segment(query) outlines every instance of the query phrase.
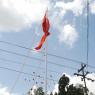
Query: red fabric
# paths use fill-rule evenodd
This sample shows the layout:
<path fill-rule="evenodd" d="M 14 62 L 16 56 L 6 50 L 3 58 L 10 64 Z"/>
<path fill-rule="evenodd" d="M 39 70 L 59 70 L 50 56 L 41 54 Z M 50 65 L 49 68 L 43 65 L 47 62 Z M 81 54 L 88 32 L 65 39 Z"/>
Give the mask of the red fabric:
<path fill-rule="evenodd" d="M 40 43 L 38 45 L 35 49 L 38 50 L 40 49 L 45 41 L 47 36 L 44 34 L 41 39 Z"/>
<path fill-rule="evenodd" d="M 45 13 L 45 15 L 42 22 L 42 26 L 44 34 L 41 39 L 39 44 L 38 45 L 35 49 L 38 50 L 41 48 L 47 37 L 48 36 L 51 34 L 48 32 L 50 27 L 49 19 L 47 17 Z"/>
<path fill-rule="evenodd" d="M 50 34 L 48 33 L 50 26 L 49 21 L 47 17 L 46 18 L 46 13 L 45 16 L 44 16 L 42 24 L 43 32 L 48 36 L 47 34 Z"/>

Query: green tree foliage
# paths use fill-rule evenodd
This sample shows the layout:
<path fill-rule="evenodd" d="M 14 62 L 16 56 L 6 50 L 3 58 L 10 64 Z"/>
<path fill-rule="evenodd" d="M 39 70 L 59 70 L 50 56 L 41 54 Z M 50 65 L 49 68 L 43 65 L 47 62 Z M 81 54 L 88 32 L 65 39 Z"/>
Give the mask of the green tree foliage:
<path fill-rule="evenodd" d="M 43 89 L 44 88 L 41 87 L 37 88 L 37 90 L 35 94 L 36 95 L 44 95 Z"/>
<path fill-rule="evenodd" d="M 59 80 L 59 88 L 58 86 L 59 91 L 58 95 L 66 95 L 66 91 L 65 90 L 69 83 L 69 78 L 67 76 L 63 75 Z"/>
<path fill-rule="evenodd" d="M 32 88 L 28 91 L 27 95 L 32 95 L 32 90 L 34 94 L 36 93 L 36 89 L 32 89 Z"/>
<path fill-rule="evenodd" d="M 84 93 L 83 88 L 85 88 L 81 85 L 80 85 L 77 87 L 72 85 L 74 84 L 70 85 L 69 86 L 69 81 L 70 81 L 68 77 L 64 75 L 59 79 L 59 85 L 58 89 L 59 87 L 59 91 L 58 95 L 84 95 Z"/>
<path fill-rule="evenodd" d="M 73 86 L 73 84 L 69 86 L 67 90 L 67 94 L 65 95 L 84 95 L 83 87 L 79 87 Z"/>
<path fill-rule="evenodd" d="M 51 95 L 53 95 L 52 91 L 50 94 Z"/>
<path fill-rule="evenodd" d="M 58 95 L 56 91 L 54 95 Z"/>

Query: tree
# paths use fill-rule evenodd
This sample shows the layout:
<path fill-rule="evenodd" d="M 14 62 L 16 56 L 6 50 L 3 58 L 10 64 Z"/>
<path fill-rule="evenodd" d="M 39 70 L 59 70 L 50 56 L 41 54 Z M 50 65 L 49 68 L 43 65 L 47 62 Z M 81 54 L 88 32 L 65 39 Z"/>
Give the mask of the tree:
<path fill-rule="evenodd" d="M 93 95 L 95 95 L 91 92 L 88 94 Z"/>
<path fill-rule="evenodd" d="M 27 95 L 32 95 L 32 87 L 27 93 Z"/>
<path fill-rule="evenodd" d="M 58 95 L 84 95 L 84 89 L 83 91 L 84 87 L 83 86 L 79 84 L 76 86 L 72 85 L 74 84 L 69 85 L 69 78 L 67 76 L 63 75 L 59 80 L 59 88 L 58 86 L 59 91 Z"/>
<path fill-rule="evenodd" d="M 58 95 L 66 95 L 66 89 L 69 83 L 69 79 L 66 75 L 65 77 L 65 74 L 60 78 L 58 84 L 59 82 L 59 88 L 58 86 L 59 91 Z"/>
<path fill-rule="evenodd" d="M 50 94 L 51 95 L 53 95 L 52 91 Z"/>
<path fill-rule="evenodd" d="M 69 85 L 69 86 L 67 90 L 67 94 L 65 95 L 84 95 L 83 87 L 77 87 L 72 85 L 74 84 Z"/>
<path fill-rule="evenodd" d="M 32 88 L 28 91 L 27 95 L 33 95 L 34 92 L 34 95 L 35 95 L 36 91 L 36 89 L 32 89 Z"/>
<path fill-rule="evenodd" d="M 56 91 L 54 95 L 58 95 Z"/>
<path fill-rule="evenodd" d="M 35 94 L 36 95 L 44 95 L 43 89 L 44 88 L 41 87 L 37 88 L 37 90 Z"/>

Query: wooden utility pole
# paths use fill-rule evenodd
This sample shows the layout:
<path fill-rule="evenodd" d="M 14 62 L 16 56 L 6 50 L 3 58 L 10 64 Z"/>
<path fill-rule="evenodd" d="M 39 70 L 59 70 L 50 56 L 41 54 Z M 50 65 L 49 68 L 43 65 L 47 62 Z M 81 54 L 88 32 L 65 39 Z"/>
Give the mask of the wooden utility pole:
<path fill-rule="evenodd" d="M 85 85 L 84 90 L 84 95 L 88 95 L 87 87 L 86 83 L 86 79 L 89 80 L 91 80 L 93 83 L 95 81 L 95 80 L 94 80 L 90 78 L 86 77 L 89 72 L 87 71 L 86 73 L 84 69 L 86 68 L 86 64 L 83 64 L 82 62 L 81 67 L 82 68 L 78 69 L 78 73 L 74 73 L 74 75 L 81 76 L 82 77 L 82 81 L 84 81 L 84 87 Z M 81 75 L 80 73 L 81 71 Z"/>

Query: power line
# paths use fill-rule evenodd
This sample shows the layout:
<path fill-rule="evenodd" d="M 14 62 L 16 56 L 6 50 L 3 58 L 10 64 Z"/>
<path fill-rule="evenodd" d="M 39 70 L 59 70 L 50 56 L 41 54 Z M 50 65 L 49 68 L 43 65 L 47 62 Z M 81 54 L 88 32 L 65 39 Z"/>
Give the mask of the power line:
<path fill-rule="evenodd" d="M 0 49 L 0 51 L 6 52 L 6 53 L 15 54 L 15 55 L 22 56 L 22 57 L 25 57 L 30 59 L 33 59 L 38 61 L 42 61 L 43 62 L 44 60 L 39 58 L 31 57 L 26 55 L 28 55 L 20 54 L 20 53 L 12 52 L 12 51 L 8 51 L 8 50 Z M 48 55 L 54 56 L 58 58 L 64 59 L 63 58 L 70 61 L 74 61 L 74 62 L 80 63 L 80 61 L 77 61 L 72 59 L 69 59 L 61 56 L 57 56 L 57 55 L 50 54 L 48 53 Z M 77 69 L 77 68 L 73 68 L 73 67 L 67 66 L 62 64 L 53 63 L 55 62 L 47 61 L 48 63 L 54 64 L 54 65 L 60 66 L 60 67 L 63 66 L 67 68 L 70 68 L 70 69 Z M 95 68 L 95 66 L 88 65 L 90 68 Z M 84 63 L 85 64 L 85 63 Z M 87 65 L 87 64 L 86 64 Z"/>
<path fill-rule="evenodd" d="M 78 69 L 70 66 L 69 66 L 61 64 L 56 63 L 49 61 L 47 62 L 50 63 L 54 65 L 55 65 L 69 69 L 73 70 L 77 70 Z M 6 59 L 4 58 L 0 58 L 0 60 L 6 61 L 18 64 L 20 64 L 20 62 L 15 61 Z M 25 66 L 31 67 L 29 66 L 39 69 L 41 69 L 41 68 L 39 68 L 39 67 L 27 64 Z M 57 72 L 49 69 L 47 69 L 51 72 L 60 73 L 58 72 Z M 33 60 L 42 61 L 42 59 L 38 60 L 37 58 Z M 89 67 L 95 69 L 95 67 L 93 66 L 91 66 Z M 12 54 L 16 54 L 14 53 L 16 52 L 12 52 Z M 9 50 L 8 53 L 10 52 L 11 53 Z M 18 53 L 16 53 L 17 56 Z M 21 55 L 23 54 L 18 54 L 20 55 Z M 30 56 L 29 58 L 31 58 Z M 44 69 L 43 67 L 42 70 L 43 69 Z M 5 50 L 4 49 L 4 51 L 5 51 Z M 24 57 L 25 57 L 25 56 L 24 55 Z M 32 59 L 33 59 L 33 58 L 32 57 Z"/>
<path fill-rule="evenodd" d="M 53 54 L 47 53 L 48 55 L 57 57 L 58 58 L 66 60 L 77 63 L 81 63 L 81 61 L 76 60 L 68 58 L 61 56 Z"/>
<path fill-rule="evenodd" d="M 36 51 L 33 49 L 31 49 L 27 47 L 16 44 L 10 42 L 4 41 L 0 41 L 0 43 L 2 43 L 10 45 L 19 47 L 25 49 L 33 51 Z M 41 52 L 39 53 L 45 53 L 43 52 L 39 51 Z"/>
<path fill-rule="evenodd" d="M 24 72 L 13 69 L 5 67 L 2 67 L 0 66 L 1 69 L 5 69 L 10 71 L 17 72 L 28 75 L 34 76 L 36 76 L 29 73 Z"/>
<path fill-rule="evenodd" d="M 10 71 L 20 73 L 27 75 L 33 76 L 37 76 L 36 77 L 44 79 L 44 77 L 42 76 L 37 75 L 33 75 L 33 74 L 20 71 L 13 69 L 5 67 L 2 67 L 0 66 L 1 69 L 9 70 Z M 49 80 L 54 81 L 58 81 L 50 78 L 46 78 Z"/>
<path fill-rule="evenodd" d="M 8 53 L 13 54 L 24 57 L 31 59 L 33 59 L 39 61 L 43 61 L 43 60 L 38 58 L 32 57 L 22 54 L 10 51 L 2 49 L 0 49 L 0 51 L 2 51 Z"/>
<path fill-rule="evenodd" d="M 2 49 L 0 49 L 0 51 L 7 52 L 5 53 L 15 54 L 16 55 L 25 57 L 30 59 L 34 59 L 34 60 L 43 62 L 45 60 L 37 58 L 28 56 L 26 55 L 14 52 Z M 78 69 L 70 66 L 67 66 L 62 64 L 58 64 L 54 62 L 48 61 L 47 60 L 48 63 L 56 65 L 61 67 L 65 66 L 63 67 L 71 69 L 74 70 Z"/>
<path fill-rule="evenodd" d="M 9 62 L 13 64 L 21 65 L 23 63 L 15 61 L 3 58 L 0 58 L 1 61 L 4 61 Z M 28 64 L 24 64 L 26 65 L 24 66 L 31 67 L 39 69 L 42 69 L 43 70 L 45 68 L 40 67 L 42 68 L 40 68 L 37 66 L 32 65 Z M 62 72 L 59 72 L 48 69 L 49 72 L 52 72 L 60 74 Z"/>
<path fill-rule="evenodd" d="M 61 56 L 55 54 L 47 53 L 47 55 L 52 56 L 57 58 L 62 59 L 73 62 L 80 64 L 83 63 L 92 68 L 95 68 L 95 66 L 90 66 L 92 65 L 87 64 L 88 62 L 87 63 L 77 60 L 65 57 Z M 10 42 L 4 41 L 0 41 L 0 43 L 4 43 L 10 45 L 19 47 L 25 49 L 33 51 L 36 51 L 33 49 L 31 49 L 27 47 L 16 44 Z M 88 61 L 88 56 L 89 48 L 88 49 L 89 45 L 89 40 L 87 40 L 88 45 L 87 46 L 88 50 L 87 48 L 87 59 Z M 38 52 L 44 54 L 44 52 L 42 51 L 40 51 Z M 89 39 L 89 33 L 87 36 L 87 39 Z M 37 60 L 39 60 L 38 58 Z M 24 55 L 24 57 L 25 57 L 25 56 Z"/>
<path fill-rule="evenodd" d="M 21 73 L 18 73 L 18 74 L 15 81 L 14 82 L 14 83 L 10 91 L 10 93 L 12 93 L 19 79 L 21 75 Z M 25 57 L 24 60 L 21 67 L 20 66 L 20 71 L 23 71 L 24 67 L 26 63 L 25 59 L 26 61 Z M 27 51 L 27 55 L 29 55 L 30 51 L 31 50 Z M 33 45 L 34 40 L 33 38 L 32 43 Z"/>
<path fill-rule="evenodd" d="M 62 59 L 70 61 L 77 63 L 81 63 L 79 64 L 83 63 L 85 62 L 83 62 L 69 58 L 68 58 L 61 56 L 49 53 L 46 54 L 48 55 Z M 2 43 L 4 43 L 10 45 L 15 46 L 29 50 L 34 51 L 36 50 L 28 48 L 27 47 L 16 44 L 10 42 L 4 41 L 0 41 Z M 43 53 L 45 52 L 41 51 L 38 53 L 42 53 L 45 54 Z"/>
<path fill-rule="evenodd" d="M 87 65 L 86 63 L 76 60 L 68 58 L 61 56 L 53 54 L 47 53 L 47 55 L 53 56 L 58 58 L 70 61 L 75 62 L 80 64 L 83 63 Z M 2 43 L 3 43 L 15 46 L 26 49 L 30 50 L 35 51 L 35 50 L 22 46 L 21 46 L 17 44 L 12 43 L 4 41 L 0 41 Z M 2 50 L 5 52 L 9 53 L 9 52 L 13 54 L 19 55 L 20 56 L 27 57 L 31 59 L 39 60 L 40 61 L 44 61 L 41 59 L 32 57 L 20 54 L 18 54 L 13 52 Z M 95 67 L 95 66 L 88 65 L 89 67 L 94 69 Z M 52 64 L 58 65 L 59 67 L 59 64 L 55 64 L 54 62 L 49 62 Z M 40 53 L 45 53 L 41 51 Z M 61 64 L 60 66 L 62 66 Z M 74 69 L 73 67 L 72 69 Z M 64 66 L 64 65 L 63 64 L 63 66 Z M 68 68 L 68 67 L 67 66 L 67 68 Z"/>
<path fill-rule="evenodd" d="M 25 57 L 30 58 L 31 58 L 31 57 L 29 56 L 24 55 L 14 52 L 6 50 L 0 49 L 1 51 L 13 54 Z M 34 59 L 38 61 L 44 61 L 42 59 L 34 58 L 32 57 L 33 60 Z M 56 64 L 53 62 L 47 61 L 50 63 L 55 65 Z M 57 64 L 56 65 L 60 66 L 61 65 Z M 70 67 L 69 67 L 70 69 L 72 68 Z M 61 67 L 63 66 L 62 64 Z M 64 67 L 66 67 L 65 65 Z M 74 69 L 73 67 L 72 69 Z M 20 72 L 19 71 L 19 73 L 20 73 Z"/>
<path fill-rule="evenodd" d="M 55 65 L 56 64 L 58 66 L 65 67 L 63 68 L 68 68 L 73 70 L 76 69 L 72 67 L 59 64 L 53 62 L 47 61 L 49 62 L 50 62 L 50 63 Z M 2 60 L 10 62 L 19 64 L 21 62 L 17 62 L 15 61 L 2 58 L 0 58 Z M 51 72 L 55 72 L 55 71 L 47 69 Z M 15 54 L 15 52 L 12 52 L 12 54 Z M 30 67 L 31 65 L 27 65 Z M 10 52 L 9 50 L 8 53 Z M 17 52 L 16 55 L 18 54 Z M 20 53 L 19 55 L 21 55 Z M 56 73 L 58 73 L 57 71 Z M 4 51 L 5 51 L 5 50 L 4 49 Z M 37 61 L 38 61 L 38 60 L 37 59 Z M 33 67 L 34 66 L 32 66 L 32 67 Z M 19 73 L 20 73 L 20 72 L 19 71 Z"/>

